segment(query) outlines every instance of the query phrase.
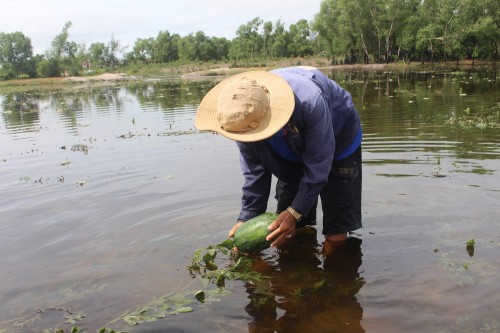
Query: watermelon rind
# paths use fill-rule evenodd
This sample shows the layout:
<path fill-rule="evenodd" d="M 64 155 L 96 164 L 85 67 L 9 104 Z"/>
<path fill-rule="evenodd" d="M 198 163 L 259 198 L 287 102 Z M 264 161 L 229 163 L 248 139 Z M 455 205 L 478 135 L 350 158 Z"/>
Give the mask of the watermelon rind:
<path fill-rule="evenodd" d="M 278 214 L 268 212 L 259 215 L 243 223 L 236 231 L 234 235 L 234 246 L 240 251 L 246 253 L 258 252 L 268 248 L 272 244 L 265 239 L 270 232 L 266 228 L 277 219 Z"/>

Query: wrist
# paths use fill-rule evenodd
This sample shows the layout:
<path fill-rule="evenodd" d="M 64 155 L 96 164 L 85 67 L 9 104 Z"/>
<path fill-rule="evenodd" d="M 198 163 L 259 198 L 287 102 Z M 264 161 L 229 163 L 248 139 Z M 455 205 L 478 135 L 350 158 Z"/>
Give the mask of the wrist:
<path fill-rule="evenodd" d="M 302 215 L 290 206 L 285 209 L 293 216 L 296 222 L 298 222 L 302 219 Z"/>

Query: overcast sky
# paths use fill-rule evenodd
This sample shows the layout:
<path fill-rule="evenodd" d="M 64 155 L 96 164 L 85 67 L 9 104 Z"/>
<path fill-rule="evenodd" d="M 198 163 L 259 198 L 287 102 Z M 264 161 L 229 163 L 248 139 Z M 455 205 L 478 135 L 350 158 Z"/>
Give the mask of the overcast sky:
<path fill-rule="evenodd" d="M 85 43 L 87 47 L 94 42 L 108 42 L 112 36 L 124 46 L 129 45 L 129 51 L 138 38 L 156 37 L 159 31 L 168 31 L 183 36 L 202 30 L 207 36 L 233 38 L 239 26 L 247 23 L 256 17 L 276 23 L 280 18 L 287 28 L 301 19 L 312 20 L 319 11 L 321 0 L 175 0 L 29 0 L 0 0 L 0 32 L 9 33 L 20 31 L 31 40 L 35 53 L 43 53 L 48 49 L 53 38 L 60 33 L 65 23 L 70 20 L 73 24 L 69 31 L 71 40 L 80 43 Z"/>

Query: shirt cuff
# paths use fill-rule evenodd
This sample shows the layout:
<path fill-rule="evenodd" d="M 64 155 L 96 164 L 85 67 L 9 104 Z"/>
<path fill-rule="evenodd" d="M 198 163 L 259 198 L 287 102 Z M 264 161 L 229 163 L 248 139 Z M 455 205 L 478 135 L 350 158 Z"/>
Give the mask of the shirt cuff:
<path fill-rule="evenodd" d="M 248 220 L 253 218 L 263 213 L 264 212 L 257 212 L 253 211 L 241 210 L 240 214 L 238 218 L 238 220 L 244 221 L 248 221 Z"/>

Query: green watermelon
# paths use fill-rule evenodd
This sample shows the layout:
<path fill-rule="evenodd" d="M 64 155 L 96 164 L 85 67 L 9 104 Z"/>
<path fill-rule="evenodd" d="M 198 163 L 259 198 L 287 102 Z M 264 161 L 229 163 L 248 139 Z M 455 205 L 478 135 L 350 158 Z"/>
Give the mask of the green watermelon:
<path fill-rule="evenodd" d="M 263 213 L 243 223 L 236 231 L 234 235 L 234 244 L 238 250 L 245 253 L 256 252 L 263 250 L 269 247 L 271 243 L 265 240 L 269 232 L 266 228 L 277 219 L 278 214 L 270 213 Z"/>

